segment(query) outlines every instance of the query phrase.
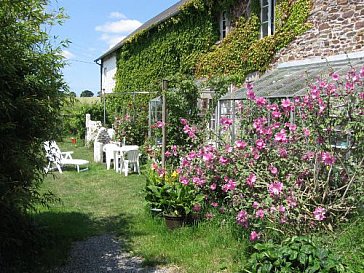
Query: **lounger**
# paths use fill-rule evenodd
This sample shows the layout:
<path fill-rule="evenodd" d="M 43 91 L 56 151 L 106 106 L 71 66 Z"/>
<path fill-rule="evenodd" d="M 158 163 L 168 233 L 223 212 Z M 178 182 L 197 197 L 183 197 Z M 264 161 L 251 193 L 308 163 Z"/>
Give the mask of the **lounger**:
<path fill-rule="evenodd" d="M 61 152 L 56 142 L 54 141 L 48 141 L 44 142 L 44 147 L 46 151 L 46 156 L 48 160 L 48 165 L 45 169 L 46 173 L 47 172 L 55 167 L 57 168 L 60 173 L 62 173 L 62 167 L 65 165 L 72 165 L 76 167 L 77 171 L 78 172 L 88 170 L 88 169 L 87 165 L 85 168 L 81 169 L 80 170 L 80 166 L 84 166 L 89 164 L 89 161 L 81 159 L 73 159 L 72 156 L 73 152 L 71 151 L 65 152 Z"/>

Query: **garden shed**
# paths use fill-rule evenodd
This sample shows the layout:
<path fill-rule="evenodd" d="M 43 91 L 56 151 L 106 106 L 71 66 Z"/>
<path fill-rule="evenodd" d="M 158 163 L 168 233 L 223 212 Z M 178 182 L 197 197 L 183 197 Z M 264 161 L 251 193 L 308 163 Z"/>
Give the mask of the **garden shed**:
<path fill-rule="evenodd" d="M 344 75 L 353 68 L 359 69 L 364 66 L 364 52 L 357 52 L 357 53 L 338 55 L 322 59 L 309 59 L 298 61 L 287 62 L 279 65 L 274 69 L 266 73 L 261 77 L 252 83 L 254 87 L 253 89 L 257 97 L 263 97 L 271 101 L 274 100 L 280 101 L 286 98 L 292 98 L 305 95 L 309 84 L 322 77 L 328 77 L 328 75 L 335 72 L 341 75 Z M 244 103 L 248 103 L 247 99 L 246 88 L 242 88 L 234 92 L 230 92 L 218 100 L 217 111 L 217 134 L 220 135 L 221 131 L 220 121 L 224 118 L 232 119 L 231 134 L 231 141 L 234 142 L 238 133 L 237 117 L 239 109 Z M 294 113 L 290 116 L 293 120 Z"/>

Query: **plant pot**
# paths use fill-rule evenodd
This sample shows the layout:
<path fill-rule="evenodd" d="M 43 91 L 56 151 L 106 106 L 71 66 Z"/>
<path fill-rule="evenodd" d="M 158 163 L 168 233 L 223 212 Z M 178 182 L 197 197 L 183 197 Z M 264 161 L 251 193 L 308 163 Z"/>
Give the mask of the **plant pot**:
<path fill-rule="evenodd" d="M 76 144 L 77 140 L 77 139 L 72 137 L 71 140 L 72 144 Z"/>
<path fill-rule="evenodd" d="M 166 225 L 168 229 L 173 229 L 178 228 L 183 226 L 184 222 L 184 217 L 180 216 L 164 215 Z"/>

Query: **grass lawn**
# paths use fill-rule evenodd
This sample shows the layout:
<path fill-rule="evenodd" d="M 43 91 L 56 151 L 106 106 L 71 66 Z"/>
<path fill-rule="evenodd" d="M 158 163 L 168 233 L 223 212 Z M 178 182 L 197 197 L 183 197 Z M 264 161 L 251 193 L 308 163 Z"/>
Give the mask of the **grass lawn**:
<path fill-rule="evenodd" d="M 237 236 L 234 236 L 234 224 L 220 224 L 216 221 L 204 222 L 197 225 L 171 231 L 166 228 L 162 218 L 152 218 L 146 210 L 142 190 L 145 184 L 145 177 L 132 174 L 127 177 L 116 173 L 112 170 L 107 170 L 104 164 L 91 163 L 88 171 L 78 173 L 72 168 L 65 170 L 63 174 L 54 172 L 46 177 L 42 187 L 43 192 L 51 191 L 62 200 L 58 203 L 52 204 L 50 208 L 40 208 L 39 213 L 35 214 L 35 218 L 41 225 L 45 225 L 52 234 L 53 239 L 41 261 L 43 269 L 64 262 L 73 241 L 85 239 L 90 236 L 106 233 L 114 233 L 119 237 L 125 249 L 143 257 L 146 265 L 176 265 L 180 272 L 237 272 L 241 264 L 244 264 L 244 253 L 246 245 L 244 240 L 237 240 Z M 58 143 L 62 151 L 71 150 L 75 151 L 72 157 L 86 159 L 92 161 L 93 151 L 84 147 L 71 144 L 70 140 L 63 143 Z"/>

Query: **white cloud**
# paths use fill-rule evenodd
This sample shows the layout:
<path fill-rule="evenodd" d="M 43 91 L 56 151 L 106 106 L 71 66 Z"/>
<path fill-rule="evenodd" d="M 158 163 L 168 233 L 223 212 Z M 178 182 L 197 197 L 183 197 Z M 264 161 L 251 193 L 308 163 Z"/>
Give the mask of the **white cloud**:
<path fill-rule="evenodd" d="M 96 26 L 95 30 L 98 31 L 106 33 L 123 33 L 127 34 L 130 33 L 142 25 L 142 23 L 137 20 L 125 19 L 121 19 L 121 20 L 113 22 L 108 22 L 102 25 Z"/>
<path fill-rule="evenodd" d="M 109 14 L 109 18 L 118 19 L 127 19 L 127 17 L 122 13 L 115 11 L 117 12 L 112 12 Z"/>
<path fill-rule="evenodd" d="M 62 50 L 62 51 L 61 55 L 65 58 L 68 59 L 70 59 L 76 56 L 68 50 Z"/>
<path fill-rule="evenodd" d="M 123 35 L 117 35 L 105 33 L 104 32 L 101 36 L 101 40 L 105 41 L 108 44 L 109 48 L 109 49 L 116 45 L 116 44 L 122 40 L 127 36 Z"/>

